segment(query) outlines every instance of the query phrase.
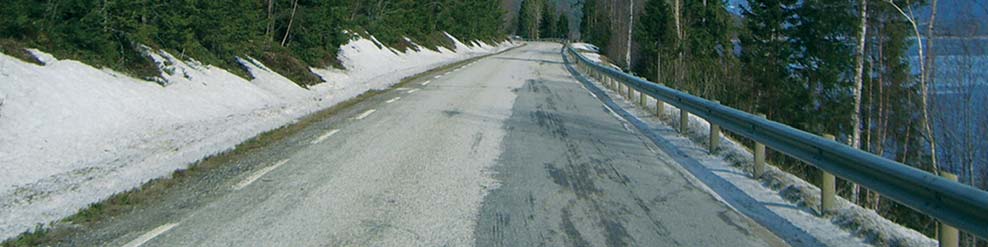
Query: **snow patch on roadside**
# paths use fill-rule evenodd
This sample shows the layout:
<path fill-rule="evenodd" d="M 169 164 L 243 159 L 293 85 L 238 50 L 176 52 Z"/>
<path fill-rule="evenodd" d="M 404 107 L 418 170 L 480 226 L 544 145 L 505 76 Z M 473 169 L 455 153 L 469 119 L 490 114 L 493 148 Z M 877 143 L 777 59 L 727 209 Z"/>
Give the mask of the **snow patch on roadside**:
<path fill-rule="evenodd" d="M 399 52 L 379 45 L 373 37 L 355 39 L 340 47 L 339 59 L 346 69 L 311 68 L 327 82 L 304 89 L 250 57 L 240 60 L 255 78 L 246 80 L 220 68 L 193 61 L 183 61 L 166 52 L 154 51 L 149 54 L 164 70 L 165 86 L 133 78 L 113 70 L 97 68 L 72 60 L 60 60 L 49 54 L 36 50 L 31 50 L 45 65 L 27 63 L 0 53 L 0 94 L 5 102 L 0 110 L 0 197 L 0 240 L 10 238 L 37 225 L 59 220 L 90 204 L 138 186 L 152 179 L 165 176 L 194 162 L 230 149 L 256 135 L 293 122 L 306 115 L 352 98 L 369 90 L 383 89 L 398 83 L 401 79 L 441 66 L 474 57 L 502 51 L 516 45 L 510 42 L 467 46 L 450 36 L 457 45 L 456 51 L 447 49 Z"/>
<path fill-rule="evenodd" d="M 647 99 L 647 104 L 651 109 L 644 109 L 639 106 L 637 92 L 632 99 L 623 98 L 619 93 L 606 88 L 602 83 L 591 79 L 597 87 L 602 89 L 622 108 L 633 114 L 635 118 L 649 125 L 648 128 L 678 147 L 688 156 L 699 161 L 704 168 L 744 192 L 750 197 L 763 204 L 773 213 L 780 216 L 801 230 L 811 235 L 823 244 L 830 246 L 877 245 L 886 246 L 935 246 L 938 242 L 916 231 L 897 224 L 879 215 L 873 210 L 863 208 L 839 197 L 837 203 L 838 210 L 832 216 L 820 217 L 818 212 L 820 197 L 820 189 L 814 185 L 769 164 L 763 177 L 757 180 L 750 177 L 753 161 L 752 152 L 738 142 L 725 136 L 721 137 L 721 148 L 715 156 L 706 151 L 706 143 L 709 138 L 709 124 L 706 120 L 690 114 L 687 137 L 680 134 L 671 125 L 679 120 L 679 109 L 665 103 L 664 116 L 655 117 L 655 99 Z"/>

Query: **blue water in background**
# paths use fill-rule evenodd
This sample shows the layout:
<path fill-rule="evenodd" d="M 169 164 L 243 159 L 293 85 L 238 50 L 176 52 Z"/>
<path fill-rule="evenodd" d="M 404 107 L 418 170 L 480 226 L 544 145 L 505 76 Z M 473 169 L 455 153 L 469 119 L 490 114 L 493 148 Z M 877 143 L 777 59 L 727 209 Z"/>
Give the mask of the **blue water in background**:
<path fill-rule="evenodd" d="M 930 113 L 934 120 L 938 146 L 938 158 L 943 169 L 959 174 L 962 180 L 966 180 L 968 173 L 962 165 L 966 163 L 961 156 L 967 150 L 972 150 L 975 170 L 976 185 L 981 185 L 984 189 L 988 168 L 988 145 L 988 39 L 977 40 L 947 39 L 934 40 L 935 66 L 932 78 L 928 86 L 930 93 Z M 914 55 L 909 60 L 914 75 L 918 78 L 920 71 L 918 56 Z M 917 49 L 913 47 L 909 54 L 916 54 Z M 970 135 L 967 140 L 961 138 Z"/>

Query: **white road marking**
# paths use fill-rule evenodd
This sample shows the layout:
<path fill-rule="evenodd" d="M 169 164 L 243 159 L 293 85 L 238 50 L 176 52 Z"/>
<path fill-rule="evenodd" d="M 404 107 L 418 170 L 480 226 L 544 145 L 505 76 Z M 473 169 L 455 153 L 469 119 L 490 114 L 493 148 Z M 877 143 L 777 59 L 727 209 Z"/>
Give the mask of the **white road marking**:
<path fill-rule="evenodd" d="M 385 102 L 389 104 L 394 102 L 400 99 L 402 97 L 397 97 L 393 98 Z"/>
<path fill-rule="evenodd" d="M 438 75 L 434 77 L 434 79 L 438 79 L 442 77 L 442 75 Z"/>
<path fill-rule="evenodd" d="M 154 238 L 173 228 L 179 224 L 177 223 L 170 223 L 158 227 L 152 230 L 125 244 L 124 247 L 137 247 L 142 245 Z"/>
<path fill-rule="evenodd" d="M 362 113 L 353 119 L 357 120 L 361 120 L 367 117 L 373 113 L 376 112 L 376 109 L 371 109 Z M 414 89 L 410 91 L 408 92 L 411 93 L 418 90 L 419 89 Z"/>
<path fill-rule="evenodd" d="M 429 81 L 427 81 L 420 84 L 424 86 L 425 86 L 432 82 L 430 79 Z"/>
<path fill-rule="evenodd" d="M 329 137 L 339 132 L 339 129 L 334 129 L 332 130 L 327 132 L 320 136 L 316 139 L 311 142 L 311 144 L 317 144 L 325 140 Z"/>
<path fill-rule="evenodd" d="M 263 168 L 254 173 L 249 176 L 244 180 L 237 184 L 233 186 L 233 190 L 239 190 L 244 188 L 254 182 L 261 177 L 279 167 L 287 163 L 290 159 L 284 159 L 271 166 Z"/>
<path fill-rule="evenodd" d="M 420 90 L 418 89 L 413 89 L 408 91 L 409 94 L 414 93 Z"/>
<path fill-rule="evenodd" d="M 402 87 L 400 87 L 398 88 L 396 89 L 400 91 L 406 91 L 410 89 L 408 88 Z"/>

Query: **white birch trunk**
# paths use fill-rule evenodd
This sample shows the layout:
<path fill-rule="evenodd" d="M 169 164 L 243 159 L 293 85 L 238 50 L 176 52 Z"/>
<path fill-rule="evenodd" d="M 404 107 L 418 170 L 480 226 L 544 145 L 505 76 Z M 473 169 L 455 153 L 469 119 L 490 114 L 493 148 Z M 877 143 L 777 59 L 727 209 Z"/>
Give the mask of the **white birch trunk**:
<path fill-rule="evenodd" d="M 852 146 L 858 150 L 861 146 L 861 122 L 860 118 L 861 114 L 862 90 L 863 86 L 863 76 L 864 54 L 866 45 L 867 27 L 867 0 L 862 0 L 860 11 L 860 22 L 858 42 L 858 46 L 855 55 L 855 74 L 854 78 L 855 82 L 854 97 L 854 111 L 851 117 L 853 129 L 852 130 Z M 855 182 L 852 186 L 852 202 L 857 203 L 859 198 L 860 188 Z"/>

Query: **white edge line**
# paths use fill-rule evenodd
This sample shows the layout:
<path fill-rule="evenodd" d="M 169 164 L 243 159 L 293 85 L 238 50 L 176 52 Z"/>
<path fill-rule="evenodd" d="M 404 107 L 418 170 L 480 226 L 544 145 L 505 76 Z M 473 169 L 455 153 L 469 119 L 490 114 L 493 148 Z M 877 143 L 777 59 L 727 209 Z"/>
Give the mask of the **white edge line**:
<path fill-rule="evenodd" d="M 388 100 L 385 102 L 389 104 L 394 102 L 402 98 L 400 97 L 396 97 L 394 98 L 393 98 L 389 100 Z"/>
<path fill-rule="evenodd" d="M 325 140 L 329 137 L 339 132 L 339 129 L 334 129 L 332 130 L 327 132 L 320 136 L 316 139 L 311 142 L 311 144 L 317 144 Z"/>
<path fill-rule="evenodd" d="M 261 177 L 273 170 L 283 165 L 289 161 L 289 159 L 284 159 L 271 166 L 263 168 L 252 174 L 247 178 L 234 186 L 233 189 L 238 190 L 242 189 L 249 185 Z"/>
<path fill-rule="evenodd" d="M 373 113 L 376 112 L 376 109 L 371 109 L 362 113 L 353 119 L 360 120 L 361 120 L 367 117 Z M 417 91 L 419 89 L 414 89 L 410 91 L 409 92 Z"/>
<path fill-rule="evenodd" d="M 178 223 L 170 223 L 158 227 L 153 229 L 152 230 L 125 244 L 124 247 L 137 247 L 142 245 L 156 237 L 164 233 L 178 225 Z"/>

